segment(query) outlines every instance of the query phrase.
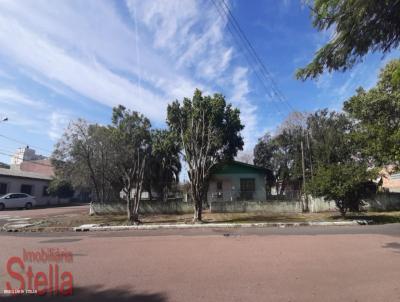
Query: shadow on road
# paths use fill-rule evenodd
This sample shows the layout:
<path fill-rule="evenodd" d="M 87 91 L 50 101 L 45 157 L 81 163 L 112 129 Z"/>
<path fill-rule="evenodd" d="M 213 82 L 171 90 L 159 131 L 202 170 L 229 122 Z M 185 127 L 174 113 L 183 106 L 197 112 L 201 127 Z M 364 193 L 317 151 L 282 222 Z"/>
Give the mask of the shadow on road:
<path fill-rule="evenodd" d="M 56 301 L 77 301 L 90 302 L 94 301 L 99 302 L 112 302 L 116 301 L 123 302 L 166 302 L 167 298 L 164 294 L 156 293 L 136 293 L 123 289 L 106 289 L 102 290 L 96 286 L 91 287 L 81 288 L 74 288 L 73 294 L 69 296 L 55 295 L 54 296 L 50 295 L 40 296 L 34 295 L 0 296 L 0 301 L 28 301 L 26 302 L 35 301 L 43 301 L 47 302 Z"/>
<path fill-rule="evenodd" d="M 393 249 L 398 250 L 395 252 L 400 253 L 400 243 L 396 242 L 391 242 L 386 244 L 382 247 L 385 248 Z"/>
<path fill-rule="evenodd" d="M 369 215 L 364 215 L 361 214 L 357 215 L 348 215 L 344 218 L 347 220 L 368 220 L 366 221 L 372 220 L 374 224 L 381 224 L 396 223 L 400 223 L 400 216 L 387 215 L 383 214 Z M 335 220 L 342 220 L 343 218 L 342 216 L 338 215 L 337 216 L 333 216 L 331 217 Z"/>

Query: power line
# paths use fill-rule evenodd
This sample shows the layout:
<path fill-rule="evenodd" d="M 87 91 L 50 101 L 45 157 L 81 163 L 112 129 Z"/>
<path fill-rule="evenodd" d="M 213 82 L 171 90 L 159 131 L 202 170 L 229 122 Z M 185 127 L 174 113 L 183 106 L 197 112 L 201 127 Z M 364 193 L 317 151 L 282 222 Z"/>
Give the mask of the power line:
<path fill-rule="evenodd" d="M 225 10 L 228 14 L 233 22 L 236 26 L 241 36 L 248 46 L 255 59 L 260 65 L 265 77 L 271 82 L 273 90 L 277 97 L 292 110 L 295 111 L 294 109 L 286 99 L 286 98 L 279 88 L 271 73 L 263 62 L 253 46 L 242 29 L 239 23 L 233 14 L 231 10 L 227 4 L 225 0 L 222 0 L 222 3 L 225 8 Z"/>
<path fill-rule="evenodd" d="M 259 71 L 253 57 L 246 47 L 237 31 L 237 29 L 229 22 L 229 18 L 223 10 L 223 8 L 216 4 L 215 0 L 212 1 L 219 15 L 223 18 L 227 18 L 228 20 L 227 27 L 233 38 L 236 43 L 240 49 L 250 68 L 252 68 L 257 78 L 267 93 L 270 98 L 271 98 L 270 94 L 270 90 L 267 86 L 265 82 L 266 81 L 262 79 L 262 75 Z M 275 108 L 279 114 L 283 114 L 282 109 L 278 107 L 278 103 L 276 103 L 272 99 L 271 103 Z"/>
<path fill-rule="evenodd" d="M 236 41 L 237 37 L 243 45 L 239 45 L 242 49 L 244 48 L 246 53 L 252 58 L 253 64 L 249 61 L 245 52 L 244 54 L 249 63 L 253 69 L 258 79 L 266 90 L 269 95 L 271 89 L 272 91 L 273 95 L 271 98 L 275 97 L 279 100 L 281 105 L 285 107 L 286 106 L 285 110 L 292 111 L 296 111 L 293 107 L 287 100 L 283 93 L 279 90 L 278 86 L 271 73 L 263 62 L 253 46 L 242 29 L 239 23 L 224 0 L 221 0 L 222 4 L 217 4 L 217 0 L 212 0 L 212 2 L 216 8 L 218 12 L 222 18 L 227 18 L 228 23 L 227 24 L 228 29 Z M 265 82 L 269 83 L 270 88 L 268 88 Z M 231 28 L 236 32 L 234 34 Z M 277 108 L 279 112 L 282 109 Z"/>
<path fill-rule="evenodd" d="M 0 134 L 0 137 L 2 137 L 8 140 L 21 144 L 25 146 L 31 146 L 36 149 L 44 151 L 49 154 L 53 153 L 52 152 L 46 149 L 30 144 L 21 141 L 4 135 Z"/>

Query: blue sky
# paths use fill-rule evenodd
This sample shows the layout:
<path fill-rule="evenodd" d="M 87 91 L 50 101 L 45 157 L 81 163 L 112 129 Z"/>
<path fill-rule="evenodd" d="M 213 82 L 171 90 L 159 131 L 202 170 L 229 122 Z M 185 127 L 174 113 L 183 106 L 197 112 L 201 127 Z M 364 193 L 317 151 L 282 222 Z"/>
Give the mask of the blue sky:
<path fill-rule="evenodd" d="M 220 92 L 240 110 L 245 129 L 243 133 L 247 152 L 251 151 L 258 138 L 268 131 L 272 131 L 288 114 L 288 109 L 270 96 L 260 83 L 227 28 L 227 20 L 219 15 L 211 0 L 148 0 L 104 1 L 96 0 L 34 1 L 2 0 L 0 6 L 0 116 L 9 118 L 8 122 L 0 124 L 0 161 L 10 162 L 9 154 L 26 143 L 35 148 L 39 154 L 49 155 L 55 143 L 70 121 L 80 117 L 92 122 L 109 123 L 113 105 L 122 104 L 151 118 L 154 127 L 165 127 L 166 105 L 174 100 L 191 95 L 196 87 L 207 93 Z M 308 111 L 324 108 L 340 110 L 343 102 L 360 86 L 368 88 L 375 84 L 378 70 L 391 58 L 399 53 L 393 53 L 383 58 L 379 53 L 368 56 L 363 63 L 344 73 L 326 74 L 316 81 L 301 82 L 294 79 L 294 71 L 308 62 L 319 47 L 328 40 L 332 32 L 319 33 L 312 28 L 308 10 L 300 0 L 277 0 L 257 1 L 231 0 L 229 4 L 238 21 L 289 102 L 297 110 Z"/>

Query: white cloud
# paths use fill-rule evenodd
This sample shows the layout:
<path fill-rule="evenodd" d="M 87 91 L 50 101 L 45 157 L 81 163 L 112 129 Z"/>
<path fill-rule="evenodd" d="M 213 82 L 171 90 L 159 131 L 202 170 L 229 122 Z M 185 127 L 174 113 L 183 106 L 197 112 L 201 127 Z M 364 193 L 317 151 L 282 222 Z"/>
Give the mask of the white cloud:
<path fill-rule="evenodd" d="M 48 1 L 40 0 L 34 1 L 0 1 L 0 56 L 41 86 L 63 95 L 66 100 L 74 98 L 75 94 L 110 107 L 121 103 L 134 110 L 138 110 L 157 122 L 163 122 L 165 118 L 165 110 L 168 103 L 175 99 L 181 99 L 185 96 L 191 96 L 195 88 L 199 88 L 208 93 L 224 90 L 229 92 L 228 97 L 242 112 L 241 116 L 245 126 L 246 147 L 250 147 L 252 140 L 252 132 L 256 127 L 256 105 L 248 99 L 249 85 L 248 71 L 235 62 L 236 51 L 227 38 L 226 29 L 227 20 L 220 17 L 212 3 L 194 0 L 158 0 L 148 1 L 126 0 L 126 7 L 118 3 L 92 0 Z M 67 117 L 78 114 L 58 112 L 54 113 L 53 99 L 44 99 L 50 107 L 46 109 L 48 135 L 54 140 Z M 121 9 L 128 9 L 129 17 L 121 14 Z"/>
<path fill-rule="evenodd" d="M 57 3 L 40 1 L 35 4 L 15 1 L 0 3 L 2 11 L 0 23 L 7 24 L 7 30 L 0 32 L 0 45 L 5 47 L 0 50 L 2 54 L 11 57 L 24 68 L 31 68 L 30 73 L 42 81 L 45 77 L 49 87 L 54 87 L 60 83 L 84 96 L 109 106 L 121 103 L 146 114 L 154 120 L 164 120 L 163 111 L 167 102 L 193 92 L 195 87 L 202 87 L 175 70 L 173 63 L 156 52 L 152 51 L 148 41 L 140 36 L 136 36 L 133 29 L 122 22 L 111 3 L 98 1 L 85 1 L 86 9 L 82 9 L 82 3 L 78 1 L 61 1 Z M 140 44 L 140 64 L 136 63 L 135 43 Z M 132 76 L 131 81 L 114 71 L 120 70 Z M 135 78 L 139 76 L 144 80 L 140 88 Z M 85 12 L 96 10 L 95 14 Z M 159 89 L 158 93 L 152 87 Z M 57 10 L 60 14 L 53 14 Z M 106 27 L 103 20 L 107 20 Z"/>
<path fill-rule="evenodd" d="M 71 119 L 72 115 L 66 110 L 57 109 L 41 100 L 34 99 L 27 94 L 15 88 L 1 88 L 0 91 L 1 116 L 9 118 L 7 124 L 22 127 L 27 132 L 39 134 L 47 134 L 50 139 L 54 140 L 59 137 L 63 130 L 63 128 Z"/>
<path fill-rule="evenodd" d="M 126 79 L 117 75 L 109 70 L 103 65 L 95 60 L 89 61 L 84 61 L 69 54 L 65 51 L 44 38 L 24 28 L 14 20 L 0 17 L 0 25 L 3 29 L 0 33 L 0 39 L 1 51 L 12 57 L 24 66 L 33 70 L 38 73 L 47 77 L 47 79 L 59 82 L 85 96 L 109 106 L 114 106 L 118 104 L 124 104 L 133 109 L 140 111 L 153 118 L 161 118 L 160 111 L 157 110 L 163 101 L 160 97 L 140 87 Z M 134 98 L 139 92 L 143 99 Z M 150 102 L 153 106 L 148 106 Z M 30 50 L 28 53 L 26 49 Z"/>
<path fill-rule="evenodd" d="M 158 0 L 149 1 L 131 0 L 126 0 L 132 18 L 146 28 L 154 38 L 154 46 L 159 49 L 166 51 L 173 57 L 177 59 L 177 67 L 193 67 L 196 71 L 196 76 L 201 79 L 208 81 L 221 74 L 228 68 L 232 58 L 233 49 L 226 44 L 224 32 L 227 20 L 225 18 L 221 18 L 210 2 L 210 8 L 200 1 L 190 0 L 172 0 L 168 1 Z"/>
<path fill-rule="evenodd" d="M 16 89 L 6 88 L 0 88 L 0 104 L 4 105 L 6 104 L 16 106 L 28 106 L 34 108 L 44 108 L 46 107 L 46 103 L 42 101 L 35 100 L 23 94 L 17 90 Z"/>
<path fill-rule="evenodd" d="M 247 151 L 251 149 L 257 141 L 257 139 L 260 135 L 256 112 L 257 112 L 257 107 L 248 101 L 247 97 L 250 92 L 249 84 L 247 79 L 247 75 L 248 71 L 247 68 L 237 67 L 232 75 L 233 91 L 231 98 L 234 105 L 238 106 L 241 112 L 241 118 L 242 122 L 245 126 L 243 133 L 245 143 L 244 150 Z"/>
<path fill-rule="evenodd" d="M 71 116 L 63 112 L 59 112 L 55 111 L 51 113 L 50 118 L 50 128 L 49 128 L 47 133 L 52 140 L 54 141 L 58 140 L 63 133 L 66 128 L 71 120 Z"/>

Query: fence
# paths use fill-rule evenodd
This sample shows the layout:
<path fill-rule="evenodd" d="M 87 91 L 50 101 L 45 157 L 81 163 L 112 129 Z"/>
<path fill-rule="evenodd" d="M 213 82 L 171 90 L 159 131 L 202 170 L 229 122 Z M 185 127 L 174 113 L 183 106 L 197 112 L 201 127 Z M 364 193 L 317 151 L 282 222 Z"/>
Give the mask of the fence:
<path fill-rule="evenodd" d="M 207 195 L 207 202 L 231 202 L 254 201 L 269 201 L 273 200 L 278 201 L 293 201 L 293 200 L 297 201 L 301 200 L 301 191 L 288 191 L 283 194 L 268 194 L 265 189 L 261 190 L 247 191 L 235 190 L 213 191 L 209 191 Z"/>
<path fill-rule="evenodd" d="M 232 212 L 257 212 L 280 213 L 302 213 L 302 201 L 298 199 L 281 199 L 247 200 L 240 200 L 233 198 L 232 201 L 225 201 L 215 195 L 214 198 L 203 203 L 204 209 L 213 212 L 227 213 Z M 193 212 L 193 204 L 189 199 L 187 202 L 179 200 L 168 200 L 167 202 L 149 201 L 141 201 L 140 206 L 140 213 L 145 214 L 184 214 Z M 400 193 L 394 194 L 395 193 L 387 194 L 377 194 L 371 199 L 365 200 L 366 204 L 365 209 L 379 211 L 400 210 Z M 126 212 L 126 204 L 123 202 L 116 202 L 107 204 L 93 203 L 91 206 L 91 213 L 104 214 L 108 213 L 119 214 Z M 313 198 L 310 196 L 308 200 L 310 212 L 316 212 L 337 211 L 335 202 L 331 201 L 326 201 L 322 198 Z M 240 194 L 235 196 L 245 196 Z"/>

